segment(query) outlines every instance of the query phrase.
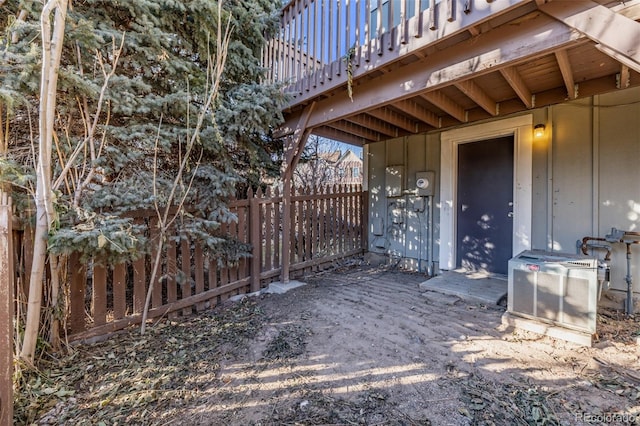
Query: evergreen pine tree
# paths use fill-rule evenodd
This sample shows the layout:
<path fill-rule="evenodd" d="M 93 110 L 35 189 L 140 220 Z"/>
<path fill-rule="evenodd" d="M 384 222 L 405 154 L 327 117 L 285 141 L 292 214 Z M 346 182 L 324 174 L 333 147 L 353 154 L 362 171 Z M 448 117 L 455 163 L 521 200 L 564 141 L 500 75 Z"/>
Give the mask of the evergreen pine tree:
<path fill-rule="evenodd" d="M 75 0 L 70 3 L 62 62 L 59 74 L 56 131 L 58 153 L 53 157 L 59 227 L 50 237 L 50 248 L 56 252 L 80 251 L 112 261 L 139 251 L 144 240 L 122 213 L 152 206 L 156 200 L 161 204 L 170 185 L 206 89 L 208 58 L 216 54 L 212 38 L 217 20 L 217 2 L 213 0 Z M 219 100 L 204 123 L 191 159 L 192 166 L 184 177 L 184 189 L 193 182 L 187 201 L 192 211 L 182 226 L 212 247 L 220 247 L 221 241 L 210 234 L 223 222 L 233 218 L 223 201 L 241 188 L 257 185 L 264 173 L 277 173 L 279 146 L 270 136 L 270 130 L 279 123 L 282 96 L 278 87 L 261 84 L 260 52 L 265 41 L 277 28 L 280 1 L 276 0 L 228 0 L 223 2 L 223 14 L 231 16 L 233 31 Z M 33 187 L 31 139 L 37 131 L 33 125 L 37 112 L 40 54 L 36 47 L 39 37 L 38 19 L 41 3 L 33 0 L 6 0 L 0 6 L 0 112 L 3 134 L 2 180 L 14 183 L 14 199 L 22 189 Z M 154 194 L 153 180 L 160 189 Z"/>

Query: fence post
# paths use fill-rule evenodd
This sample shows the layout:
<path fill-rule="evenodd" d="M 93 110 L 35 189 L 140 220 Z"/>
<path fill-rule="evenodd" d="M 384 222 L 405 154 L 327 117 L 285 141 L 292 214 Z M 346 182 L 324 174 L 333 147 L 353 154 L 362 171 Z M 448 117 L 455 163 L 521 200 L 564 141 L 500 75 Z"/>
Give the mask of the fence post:
<path fill-rule="evenodd" d="M 0 190 L 0 426 L 13 425 L 13 386 L 12 382 L 13 362 L 13 329 L 14 281 L 13 260 L 14 256 L 12 246 L 12 219 L 11 198 L 4 192 Z"/>
<path fill-rule="evenodd" d="M 252 253 L 250 273 L 250 292 L 256 292 L 260 290 L 261 253 L 262 239 L 260 229 L 260 206 L 258 197 L 261 193 L 260 188 L 255 196 L 250 188 L 248 193 L 249 203 L 249 236 L 252 248 Z"/>

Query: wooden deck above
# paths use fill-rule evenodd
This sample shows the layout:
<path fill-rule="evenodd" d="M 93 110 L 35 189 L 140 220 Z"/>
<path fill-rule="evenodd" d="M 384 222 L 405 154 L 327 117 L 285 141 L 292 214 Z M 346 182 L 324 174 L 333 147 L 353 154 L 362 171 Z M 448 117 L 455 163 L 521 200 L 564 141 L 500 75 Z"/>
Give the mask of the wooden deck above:
<path fill-rule="evenodd" d="M 282 134 L 293 133 L 306 106 L 314 104 L 305 127 L 315 134 L 359 145 L 405 135 L 444 128 L 633 86 L 640 84 L 640 23 L 640 1 L 579 0 L 367 0 L 294 0 L 283 8 L 280 35 L 270 42 L 264 52 L 264 62 L 268 70 L 266 81 L 283 83 L 289 97 Z"/>

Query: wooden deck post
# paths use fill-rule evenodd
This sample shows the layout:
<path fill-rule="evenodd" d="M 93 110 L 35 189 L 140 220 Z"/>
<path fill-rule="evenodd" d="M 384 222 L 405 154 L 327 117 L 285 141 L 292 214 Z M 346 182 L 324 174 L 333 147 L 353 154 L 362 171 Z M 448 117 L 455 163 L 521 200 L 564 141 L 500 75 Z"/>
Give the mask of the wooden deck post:
<path fill-rule="evenodd" d="M 289 283 L 290 261 L 290 255 L 289 251 L 291 239 L 290 238 L 292 224 L 291 217 L 291 202 L 292 182 L 293 172 L 298 162 L 303 151 L 310 132 L 306 127 L 316 102 L 313 102 L 307 106 L 303 112 L 293 133 L 285 138 L 285 162 L 283 170 L 282 218 L 282 236 L 281 257 L 282 267 L 280 279 L 282 283 Z"/>
<path fill-rule="evenodd" d="M 261 247 L 262 249 L 262 238 L 260 230 L 260 212 L 259 195 L 261 195 L 260 188 L 255 195 L 250 187 L 247 195 L 249 202 L 249 238 L 252 248 L 252 257 L 250 263 L 250 292 L 254 293 L 260 290 L 260 276 L 262 259 Z"/>
<path fill-rule="evenodd" d="M 13 330 L 14 282 L 12 236 L 12 222 L 11 199 L 6 193 L 0 191 L 0 426 L 8 426 L 13 424 L 13 387 L 12 383 L 13 363 Z"/>

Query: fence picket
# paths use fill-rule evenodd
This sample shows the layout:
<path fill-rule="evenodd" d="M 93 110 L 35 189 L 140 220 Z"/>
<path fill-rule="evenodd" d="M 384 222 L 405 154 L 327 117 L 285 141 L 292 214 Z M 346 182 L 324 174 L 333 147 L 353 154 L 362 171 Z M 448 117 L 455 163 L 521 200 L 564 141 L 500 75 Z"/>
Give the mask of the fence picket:
<path fill-rule="evenodd" d="M 274 208 L 274 222 L 273 226 L 274 232 L 274 254 L 273 259 L 274 265 L 280 265 L 281 241 L 281 234 L 282 212 L 282 207 L 281 198 L 277 187 L 274 192 L 275 197 Z"/>
<path fill-rule="evenodd" d="M 92 312 L 93 316 L 93 323 L 95 327 L 106 323 L 107 298 L 106 287 L 107 271 L 103 265 L 93 263 L 93 281 L 92 302 L 93 308 Z"/>
<path fill-rule="evenodd" d="M 195 294 L 199 294 L 204 292 L 204 258 L 202 246 L 199 242 L 195 244 L 194 255 L 195 279 Z M 196 310 L 199 312 L 205 309 L 205 305 L 204 301 L 200 302 L 196 305 Z"/>
<path fill-rule="evenodd" d="M 180 253 L 182 280 L 180 287 L 181 289 L 181 300 L 191 296 L 191 246 L 190 242 L 186 234 L 181 237 Z M 192 313 L 192 308 L 189 306 L 183 308 L 182 313 L 184 315 L 188 315 Z"/>
<path fill-rule="evenodd" d="M 207 257 L 208 261 L 209 286 L 209 291 L 214 289 L 218 287 L 217 270 L 217 261 L 212 257 L 212 253 L 209 253 Z M 208 299 L 211 308 L 217 306 L 217 300 L 218 296 Z"/>
<path fill-rule="evenodd" d="M 86 277 L 86 266 L 80 262 L 80 255 L 74 252 L 70 257 L 70 264 L 69 268 L 71 276 L 70 279 L 70 299 L 69 304 L 70 308 L 69 321 L 69 325 L 72 333 L 79 332 L 85 330 L 85 294 L 87 282 Z"/>
<path fill-rule="evenodd" d="M 177 281 L 176 277 L 177 273 L 177 243 L 173 238 L 169 238 L 167 245 L 167 277 L 166 281 L 167 295 L 167 303 L 170 304 L 177 302 Z M 177 317 L 177 312 L 170 312 L 168 316 L 171 320 Z"/>
<path fill-rule="evenodd" d="M 150 259 L 151 263 L 150 267 L 153 268 L 155 260 L 157 255 L 159 239 L 161 238 L 160 231 L 158 227 L 158 218 L 154 216 L 149 219 L 149 230 L 151 249 L 151 255 Z M 162 287 L 160 279 L 162 272 L 162 262 L 163 258 L 161 257 L 152 291 L 151 307 L 157 307 L 162 305 Z"/>
<path fill-rule="evenodd" d="M 274 234 L 272 220 L 273 203 L 271 200 L 271 190 L 267 188 L 266 196 L 267 200 L 264 205 L 264 221 L 265 227 L 264 238 L 265 242 L 264 247 L 264 264 L 260 271 L 271 270 L 274 266 L 272 262 L 272 250 L 277 250 L 271 242 L 274 241 Z M 255 239 L 252 240 L 255 244 Z"/>
<path fill-rule="evenodd" d="M 114 319 L 122 319 L 126 314 L 126 263 L 121 263 L 114 266 L 113 271 L 113 311 Z"/>

